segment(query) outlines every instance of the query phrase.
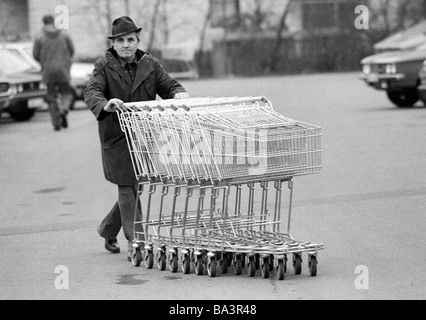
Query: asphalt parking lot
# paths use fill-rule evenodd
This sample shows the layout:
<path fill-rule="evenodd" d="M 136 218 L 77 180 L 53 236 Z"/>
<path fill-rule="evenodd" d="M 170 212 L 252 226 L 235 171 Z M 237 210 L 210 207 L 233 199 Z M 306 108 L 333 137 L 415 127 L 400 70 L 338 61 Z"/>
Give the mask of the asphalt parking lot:
<path fill-rule="evenodd" d="M 308 273 L 305 259 L 302 275 L 295 275 L 290 269 L 284 281 L 279 281 L 273 276 L 265 280 L 258 274 L 252 279 L 245 273 L 239 277 L 231 273 L 213 278 L 153 269 L 135 268 L 126 261 L 125 253 L 115 256 L 106 252 L 95 228 L 116 200 L 116 188 L 103 179 L 96 121 L 82 103 L 69 115 L 70 129 L 55 133 L 51 127 L 48 112 L 38 112 L 30 122 L 18 123 L 4 117 L 0 126 L 0 187 L 0 213 L 2 221 L 0 228 L 0 299 L 54 299 L 217 300 L 387 299 L 426 299 L 423 246 L 426 223 L 424 208 L 426 204 L 426 172 L 425 168 L 426 110 L 420 103 L 411 109 L 397 109 L 388 102 L 384 93 L 367 88 L 358 78 L 358 73 L 342 73 L 277 77 L 217 79 L 181 82 L 193 97 L 212 96 L 267 96 L 277 111 L 290 118 L 318 125 L 322 128 L 322 170 L 320 174 L 295 178 L 292 230 L 294 238 L 323 242 L 326 248 L 318 254 L 318 275 L 311 278 Z M 58 276 L 68 275 L 68 288 L 57 287 Z M 126 244 L 122 235 L 119 239 L 123 249 Z"/>

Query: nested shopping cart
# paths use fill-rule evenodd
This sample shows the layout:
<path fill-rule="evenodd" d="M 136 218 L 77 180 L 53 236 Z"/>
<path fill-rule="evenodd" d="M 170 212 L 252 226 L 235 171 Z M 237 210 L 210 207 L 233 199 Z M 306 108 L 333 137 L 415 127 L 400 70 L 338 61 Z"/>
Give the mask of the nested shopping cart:
<path fill-rule="evenodd" d="M 321 131 L 320 127 L 287 118 L 275 111 L 270 101 L 264 97 L 235 97 L 229 98 L 199 98 L 128 103 L 118 107 L 117 112 L 121 126 L 126 135 L 135 173 L 138 180 L 138 200 L 147 197 L 135 207 L 134 239 L 132 261 L 135 266 L 140 266 L 143 261 L 148 269 L 153 269 L 155 262 L 160 270 L 168 269 L 177 273 L 180 264 L 183 273 L 188 274 L 193 270 L 200 276 L 206 271 L 212 277 L 216 276 L 218 270 L 225 274 L 233 266 L 235 274 L 240 275 L 245 267 L 250 276 L 255 276 L 257 269 L 265 279 L 275 270 L 277 278 L 283 280 L 287 269 L 287 258 L 291 253 L 295 273 L 300 275 L 302 266 L 302 253 L 307 253 L 310 275 L 315 276 L 317 272 L 317 252 L 325 247 L 323 243 L 295 240 L 290 233 L 294 177 L 319 173 L 321 169 Z M 282 199 L 285 187 L 289 190 L 287 230 L 282 232 Z M 138 212 L 141 205 L 143 214 Z"/>

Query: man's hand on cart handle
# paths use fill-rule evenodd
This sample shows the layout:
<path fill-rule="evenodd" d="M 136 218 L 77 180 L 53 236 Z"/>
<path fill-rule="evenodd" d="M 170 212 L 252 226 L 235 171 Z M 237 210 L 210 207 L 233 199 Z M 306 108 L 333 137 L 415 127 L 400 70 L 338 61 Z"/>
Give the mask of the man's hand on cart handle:
<path fill-rule="evenodd" d="M 124 102 L 123 101 L 119 99 L 114 98 L 110 100 L 109 100 L 107 104 L 104 108 L 104 111 L 109 112 L 115 112 L 118 106 L 125 109 L 124 104 L 123 106 Z"/>
<path fill-rule="evenodd" d="M 186 92 L 180 92 L 175 94 L 174 99 L 187 99 L 189 98 L 189 94 Z"/>

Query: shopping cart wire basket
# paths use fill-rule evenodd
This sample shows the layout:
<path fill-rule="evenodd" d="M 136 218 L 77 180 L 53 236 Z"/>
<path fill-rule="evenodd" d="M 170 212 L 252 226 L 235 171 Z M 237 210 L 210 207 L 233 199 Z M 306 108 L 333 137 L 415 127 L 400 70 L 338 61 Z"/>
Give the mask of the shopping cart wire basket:
<path fill-rule="evenodd" d="M 294 240 L 290 233 L 293 190 L 293 178 L 297 176 L 316 174 L 321 171 L 321 128 L 316 126 L 287 118 L 274 110 L 270 101 L 264 97 L 234 97 L 228 98 L 199 98 L 126 103 L 117 108 L 121 128 L 125 134 L 135 173 L 138 180 L 138 201 L 145 195 L 143 218 L 138 215 L 135 207 L 134 241 L 132 257 L 133 264 L 138 267 L 143 261 L 148 269 L 152 269 L 155 262 L 161 271 L 168 267 L 173 272 L 178 272 L 180 264 L 183 273 L 203 274 L 205 270 L 213 278 L 219 269 L 223 275 L 231 265 L 238 276 L 246 268 L 249 275 L 254 276 L 259 268 L 263 277 L 268 278 L 271 272 L 275 272 L 278 279 L 282 280 L 287 270 L 287 255 L 292 254 L 295 274 L 301 274 L 302 253 L 307 252 L 310 275 L 315 276 L 317 272 L 317 251 L 324 249 L 324 244 L 312 242 Z M 287 232 L 281 232 L 282 197 L 285 185 L 290 191 Z"/>

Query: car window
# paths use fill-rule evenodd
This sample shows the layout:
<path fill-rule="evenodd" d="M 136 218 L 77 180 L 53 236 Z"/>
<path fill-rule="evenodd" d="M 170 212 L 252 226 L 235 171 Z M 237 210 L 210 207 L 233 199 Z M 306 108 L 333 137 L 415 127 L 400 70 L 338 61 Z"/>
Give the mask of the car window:
<path fill-rule="evenodd" d="M 4 95 L 9 89 L 9 83 L 5 82 L 3 82 L 0 78 L 0 94 L 1 92 L 4 97 Z"/>
<path fill-rule="evenodd" d="M 20 55 L 16 50 L 8 50 L 0 49 L 0 69 L 3 73 L 8 74 L 19 73 L 28 71 L 33 70 L 33 67 L 24 59 Z"/>

